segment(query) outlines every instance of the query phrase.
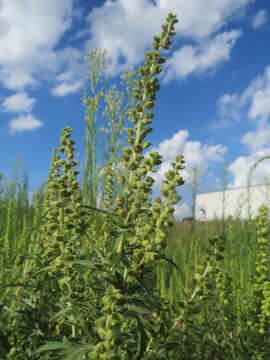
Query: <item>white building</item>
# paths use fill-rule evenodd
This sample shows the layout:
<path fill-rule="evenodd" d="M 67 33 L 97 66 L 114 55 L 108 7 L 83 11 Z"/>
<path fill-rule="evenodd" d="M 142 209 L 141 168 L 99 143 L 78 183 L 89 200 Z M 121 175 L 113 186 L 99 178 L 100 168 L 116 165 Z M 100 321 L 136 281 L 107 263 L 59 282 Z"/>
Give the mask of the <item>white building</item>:
<path fill-rule="evenodd" d="M 225 219 L 229 216 L 238 217 L 242 219 L 248 219 L 248 213 L 250 213 L 252 219 L 257 215 L 257 211 L 260 205 L 264 204 L 270 207 L 270 184 L 265 185 L 250 186 L 249 192 L 247 187 L 237 188 L 231 188 L 224 191 L 218 191 L 198 194 L 196 197 L 196 219 L 202 221 L 212 220 L 216 218 L 221 219 L 224 213 Z"/>

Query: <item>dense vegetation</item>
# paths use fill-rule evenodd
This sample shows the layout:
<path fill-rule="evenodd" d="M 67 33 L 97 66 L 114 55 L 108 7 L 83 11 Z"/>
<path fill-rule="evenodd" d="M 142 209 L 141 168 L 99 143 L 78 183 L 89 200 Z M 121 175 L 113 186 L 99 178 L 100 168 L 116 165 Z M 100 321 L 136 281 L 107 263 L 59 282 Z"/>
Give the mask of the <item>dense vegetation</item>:
<path fill-rule="evenodd" d="M 150 359 L 270 359 L 270 297 L 268 231 L 268 209 L 262 205 L 257 219 L 244 224 L 238 219 L 208 223 L 175 223 L 173 219 L 174 207 L 180 199 L 176 189 L 184 183 L 180 173 L 184 166 L 184 158 L 179 154 L 166 174 L 159 195 L 152 200 L 153 174 L 162 161 L 160 154 L 146 149 L 152 145 L 146 139 L 152 128 L 153 109 L 159 87 L 157 75 L 161 73 L 166 59 L 160 52 L 170 48 L 176 17 L 169 13 L 160 35 L 154 37 L 153 50 L 146 53 L 145 65 L 139 68 L 138 74 L 131 70 L 122 75 L 124 90 L 120 91 L 106 82 L 104 52 L 93 51 L 89 58 L 91 68 L 89 75 L 91 96 L 85 88 L 83 103 L 86 108 L 86 158 L 81 179 L 79 175 L 78 163 L 74 156 L 75 147 L 70 126 L 63 129 L 60 145 L 53 153 L 50 171 L 46 184 L 29 199 L 27 175 L 20 183 L 16 170 L 12 180 L 0 176 L 0 358 L 17 360 L 34 359 Z M 105 118 L 103 132 L 98 131 L 97 122 L 100 115 Z M 132 127 L 125 128 L 126 142 L 121 136 L 128 115 Z M 98 138 L 102 138 L 103 153 L 99 153 Z"/>

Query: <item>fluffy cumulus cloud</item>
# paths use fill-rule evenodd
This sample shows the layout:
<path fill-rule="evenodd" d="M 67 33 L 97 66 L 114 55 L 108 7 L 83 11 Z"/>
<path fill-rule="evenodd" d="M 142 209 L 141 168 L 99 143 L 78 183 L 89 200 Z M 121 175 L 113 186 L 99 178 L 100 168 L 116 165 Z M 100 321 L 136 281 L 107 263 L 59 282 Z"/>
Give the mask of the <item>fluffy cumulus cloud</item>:
<path fill-rule="evenodd" d="M 83 70 L 83 55 L 92 48 L 105 48 L 109 51 L 111 73 L 118 74 L 128 64 L 137 64 L 143 59 L 144 51 L 151 46 L 153 34 L 160 32 L 160 25 L 170 11 L 175 12 L 179 17 L 179 22 L 176 27 L 177 35 L 191 41 L 198 45 L 190 45 L 179 50 L 173 59 L 189 57 L 192 61 L 192 69 L 184 69 L 186 64 L 182 66 L 179 76 L 203 71 L 215 66 L 220 62 L 229 59 L 231 49 L 239 36 L 239 31 L 226 32 L 216 35 L 219 30 L 231 19 L 245 9 L 254 0 L 203 0 L 199 2 L 195 0 L 186 1 L 182 0 L 118 0 L 114 1 L 108 0 L 102 5 L 98 7 L 94 7 L 88 15 L 86 28 L 80 29 L 74 39 L 86 38 L 84 49 L 79 50 L 71 47 L 56 50 L 56 46 L 63 35 L 70 28 L 72 23 L 82 19 L 82 11 L 79 6 L 80 3 L 73 0 L 56 0 L 52 2 L 45 0 L 12 0 L 1 0 L 0 5 L 0 46 L 2 50 L 0 56 L 0 84 L 9 89 L 22 90 L 27 86 L 37 85 L 44 78 L 56 81 L 50 93 L 56 96 L 64 96 L 78 91 L 86 74 Z M 61 80 L 57 77 L 60 71 L 71 75 L 68 80 Z M 175 65 L 172 60 L 171 67 L 175 72 Z"/>
<path fill-rule="evenodd" d="M 2 103 L 2 107 L 4 111 L 12 113 L 21 112 L 31 112 L 36 101 L 36 99 L 34 98 L 29 97 L 27 93 L 25 92 L 19 92 L 6 98 L 5 99 Z"/>
<path fill-rule="evenodd" d="M 265 156 L 269 156 L 270 152 L 270 128 L 269 124 L 258 125 L 257 129 L 248 132 L 242 137 L 241 141 L 247 146 L 248 150 L 248 155 L 239 157 L 232 163 L 229 167 L 234 179 L 231 185 L 235 187 L 243 186 L 247 186 L 247 181 L 249 170 L 258 160 Z M 252 180 L 252 184 L 259 184 L 263 183 L 266 177 L 270 172 L 270 159 L 262 163 L 256 170 L 253 175 Z"/>
<path fill-rule="evenodd" d="M 258 124 L 262 130 L 262 128 L 269 118 L 270 114 L 270 65 L 265 68 L 263 73 L 252 80 L 250 84 L 242 93 L 224 94 L 218 99 L 217 104 L 218 121 L 215 122 L 212 127 L 214 128 L 230 126 L 237 122 L 241 121 L 245 118 L 248 118 Z"/>
<path fill-rule="evenodd" d="M 30 86 L 35 86 L 45 80 L 54 84 L 51 94 L 55 96 L 64 96 L 76 92 L 82 85 L 82 79 L 85 75 L 83 68 L 83 51 L 70 47 L 56 49 L 60 39 L 71 26 L 73 19 L 78 19 L 78 14 L 72 10 L 72 0 L 56 0 L 52 2 L 45 0 L 27 0 L 23 1 L 17 0 L 0 0 L 0 83 L 4 88 L 17 91 L 2 101 L 1 107 L 3 111 L 20 113 L 19 117 L 10 121 L 9 130 L 12 134 L 40 128 L 43 124 L 37 119 L 31 113 L 36 100 L 28 96 L 25 89 Z"/>
<path fill-rule="evenodd" d="M 256 121 L 265 121 L 269 118 L 270 112 L 270 64 L 265 69 L 263 73 L 252 80 L 250 84 L 247 88 L 241 95 L 238 100 L 242 106 L 248 106 L 249 110 L 248 113 L 248 117 Z"/>
<path fill-rule="evenodd" d="M 266 69 L 263 76 L 259 76 L 250 87 L 246 93 L 246 97 L 247 96 L 251 97 L 251 106 L 249 112 L 249 117 L 253 119 L 257 119 L 268 120 L 270 113 L 270 64 Z"/>
<path fill-rule="evenodd" d="M 174 214 L 174 218 L 176 221 L 180 221 L 187 217 L 190 217 L 192 214 L 191 208 L 189 204 L 185 202 L 184 203 L 180 203 L 174 206 L 175 210 Z"/>
<path fill-rule="evenodd" d="M 82 85 L 80 81 L 73 83 L 68 83 L 64 82 L 54 87 L 51 91 L 52 95 L 62 97 L 68 95 L 68 94 L 77 92 L 81 87 Z"/>
<path fill-rule="evenodd" d="M 241 30 L 235 30 L 228 32 L 224 32 L 215 36 L 212 40 L 208 39 L 197 46 L 184 45 L 180 50 L 174 52 L 172 56 L 167 63 L 166 67 L 167 71 L 164 80 L 167 81 L 176 77 L 180 79 L 188 76 L 193 73 L 200 73 L 216 67 L 216 65 L 224 61 L 229 61 L 231 51 L 236 41 L 241 35 Z"/>
<path fill-rule="evenodd" d="M 270 147 L 270 126 L 267 124 L 261 126 L 260 127 L 259 125 L 257 129 L 253 131 L 249 131 L 244 135 L 242 139 L 242 143 L 246 144 L 250 152 L 251 153 Z"/>
<path fill-rule="evenodd" d="M 254 164 L 260 159 L 265 156 L 269 156 L 270 151 L 270 147 L 254 152 L 247 156 L 243 156 L 238 158 L 230 165 L 229 169 L 234 177 L 234 181 L 229 186 L 238 187 L 247 186 L 248 180 L 248 171 L 251 167 Z M 251 185 L 258 184 L 262 184 L 266 179 L 268 174 L 268 179 L 269 181 L 270 165 L 270 159 L 266 160 L 260 163 L 256 168 L 252 176 L 251 181 Z"/>
<path fill-rule="evenodd" d="M 249 119 L 251 124 L 255 129 L 247 131 L 241 138 L 241 142 L 247 146 L 248 154 L 237 158 L 230 166 L 230 170 L 233 175 L 234 179 L 231 185 L 236 187 L 241 186 L 246 186 L 247 182 L 248 171 L 255 162 L 262 157 L 270 154 L 270 71 L 270 65 L 265 68 L 263 73 L 252 80 L 250 84 L 242 93 L 236 94 L 224 94 L 218 101 L 218 111 L 221 123 L 227 120 L 227 124 L 232 124 L 233 121 L 241 121 Z M 265 176 L 270 169 L 270 162 L 269 162 L 258 168 L 254 174 L 253 183 L 262 183 Z"/>
<path fill-rule="evenodd" d="M 179 22 L 176 26 L 177 38 L 181 37 L 196 43 L 198 45 L 186 46 L 176 52 L 174 59 L 176 62 L 179 56 L 182 61 L 192 59 L 191 69 L 185 68 L 187 61 L 178 75 L 182 77 L 191 73 L 206 70 L 229 58 L 230 52 L 235 42 L 240 35 L 239 31 L 226 32 L 214 36 L 228 21 L 245 10 L 247 5 L 254 0 L 199 0 L 158 0 L 154 1 L 146 0 L 121 0 L 111 1 L 107 0 L 103 6 L 94 8 L 88 16 L 91 38 L 86 44 L 86 48 L 94 47 L 107 49 L 110 55 L 111 71 L 117 74 L 127 64 L 138 64 L 143 58 L 144 51 L 151 45 L 153 34 L 160 33 L 160 27 L 169 12 L 178 14 Z M 170 63 L 174 69 L 174 62 Z"/>
<path fill-rule="evenodd" d="M 43 125 L 43 123 L 32 115 L 30 114 L 26 114 L 28 115 L 21 115 L 18 117 L 14 119 L 9 122 L 9 131 L 11 134 L 22 133 L 26 131 L 40 129 Z"/>
<path fill-rule="evenodd" d="M 257 29 L 261 27 L 267 23 L 268 17 L 266 10 L 262 9 L 256 13 L 253 17 L 251 21 L 251 24 L 254 29 Z"/>
<path fill-rule="evenodd" d="M 163 161 L 157 173 L 153 175 L 156 181 L 155 186 L 160 187 L 165 174 L 170 168 L 170 163 L 175 160 L 176 154 L 183 154 L 186 162 L 189 167 L 182 172 L 184 178 L 187 183 L 191 180 L 191 173 L 193 168 L 197 168 L 202 176 L 210 164 L 222 161 L 226 151 L 225 147 L 218 145 L 211 145 L 203 144 L 198 141 L 189 141 L 189 134 L 187 130 L 181 130 L 172 136 L 172 137 L 161 142 L 154 150 L 158 151 L 163 157 Z"/>
<path fill-rule="evenodd" d="M 83 53 L 79 50 L 72 47 L 67 47 L 57 52 L 58 60 L 61 65 L 61 72 L 55 76 L 54 81 L 55 84 L 51 90 L 51 95 L 61 97 L 78 92 L 78 91 L 83 85 L 83 80 L 87 74 L 85 67 L 84 69 Z"/>
<path fill-rule="evenodd" d="M 65 31 L 70 27 L 72 18 L 72 0 L 56 0 L 52 2 L 45 0 L 27 0 L 23 1 L 17 0 L 2 0 L 0 3 L 0 44 L 1 51 L 0 56 L 0 81 L 6 88 L 13 89 L 21 89 L 26 86 L 37 84 L 37 75 L 51 71 L 56 71 L 59 66 L 58 61 L 58 57 L 54 48 Z"/>

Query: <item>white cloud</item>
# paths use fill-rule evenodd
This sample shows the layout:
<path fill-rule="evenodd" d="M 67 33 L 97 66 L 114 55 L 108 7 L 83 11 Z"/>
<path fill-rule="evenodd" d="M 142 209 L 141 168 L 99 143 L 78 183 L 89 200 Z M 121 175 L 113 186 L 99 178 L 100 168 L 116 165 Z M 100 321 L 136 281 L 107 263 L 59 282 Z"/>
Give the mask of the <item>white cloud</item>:
<path fill-rule="evenodd" d="M 242 156 L 238 158 L 231 164 L 229 168 L 233 175 L 234 179 L 232 185 L 236 187 L 243 186 L 247 186 L 247 179 L 250 168 L 262 157 L 270 155 L 270 125 L 263 122 L 259 122 L 256 130 L 252 131 L 249 131 L 242 137 L 241 142 L 245 144 L 248 147 L 249 153 L 247 156 Z M 264 163 L 258 166 L 254 173 L 252 177 L 252 184 L 260 184 L 264 182 L 265 178 L 270 172 L 270 160 L 262 162 Z"/>
<path fill-rule="evenodd" d="M 248 151 L 247 155 L 238 157 L 229 167 L 234 179 L 231 185 L 237 187 L 247 185 L 247 178 L 249 169 L 256 161 L 262 157 L 270 154 L 270 126 L 269 122 L 270 116 L 270 65 L 265 68 L 263 74 L 259 75 L 251 81 L 249 86 L 241 93 L 237 94 L 225 94 L 220 97 L 218 101 L 218 113 L 221 124 L 224 120 L 228 124 L 233 124 L 233 121 L 241 121 L 246 124 L 248 119 L 252 120 L 252 124 L 255 125 L 255 130 L 248 131 L 241 137 L 241 143 L 246 145 Z M 254 174 L 253 183 L 262 183 L 266 174 L 270 171 L 270 160 L 258 168 Z"/>
<path fill-rule="evenodd" d="M 189 134 L 187 130 L 181 130 L 175 134 L 169 139 L 162 141 L 154 150 L 158 151 L 163 157 L 163 162 L 160 166 L 158 172 L 153 174 L 156 181 L 155 186 L 160 187 L 164 178 L 165 173 L 171 168 L 170 163 L 175 160 L 176 155 L 179 153 L 184 155 L 184 158 L 189 169 L 197 167 L 202 175 L 210 164 L 222 161 L 224 155 L 226 151 L 225 147 L 218 145 L 210 146 L 212 145 L 203 144 L 198 141 L 188 141 Z M 185 169 L 182 174 L 187 183 L 190 179 L 190 173 L 188 169 Z"/>
<path fill-rule="evenodd" d="M 83 70 L 83 55 L 92 48 L 105 48 L 109 50 L 111 71 L 118 74 L 127 65 L 137 64 L 143 59 L 145 50 L 151 46 L 153 35 L 160 31 L 160 26 L 170 10 L 179 15 L 179 22 L 176 26 L 177 34 L 198 43 L 194 48 L 194 57 L 199 61 L 198 70 L 208 70 L 211 65 L 215 66 L 220 59 L 228 58 L 227 50 L 234 40 L 227 40 L 223 54 L 215 54 L 214 43 L 219 37 L 209 40 L 218 31 L 231 19 L 244 10 L 253 0 L 203 0 L 199 2 L 195 0 L 158 0 L 154 2 L 149 0 L 107 0 L 102 6 L 93 8 L 88 17 L 88 28 L 81 28 L 74 38 L 79 38 L 91 34 L 90 40 L 86 41 L 84 50 L 79 50 L 71 47 L 60 50 L 54 50 L 63 35 L 71 26 L 72 21 L 81 21 L 83 13 L 79 2 L 68 0 L 56 0 L 52 2 L 45 0 L 12 0 L 2 0 L 0 10 L 0 79 L 3 86 L 9 89 L 23 89 L 27 86 L 37 85 L 42 80 L 54 80 L 56 74 L 60 71 L 73 73 L 72 78 L 68 81 L 56 82 L 52 90 L 52 94 L 67 94 L 74 92 L 86 74 Z M 207 44 L 211 44 L 211 51 L 206 51 Z M 206 14 L 204 8 L 208 9 Z"/>
<path fill-rule="evenodd" d="M 42 127 L 43 123 L 32 115 L 30 114 L 26 114 L 28 115 L 21 115 L 18 117 L 14 119 L 9 122 L 9 131 L 11 134 L 20 133 L 31 130 L 35 130 Z"/>
<path fill-rule="evenodd" d="M 148 0 L 139 0 L 135 1 L 129 0 L 121 0 L 117 1 L 106 1 L 102 7 L 95 7 L 89 15 L 88 20 L 90 31 L 92 35 L 90 40 L 86 44 L 87 49 L 96 48 L 107 49 L 110 57 L 110 67 L 112 73 L 119 73 L 124 67 L 120 65 L 122 56 L 125 58 L 125 64 L 138 64 L 143 58 L 145 49 L 151 44 L 153 35 L 160 31 L 160 26 L 164 18 L 161 13 L 157 14 L 155 6 Z"/>
<path fill-rule="evenodd" d="M 27 93 L 25 92 L 20 92 L 6 98 L 2 103 L 3 110 L 7 112 L 31 112 L 36 101 L 36 99 L 34 98 L 29 97 Z"/>
<path fill-rule="evenodd" d="M 252 165 L 253 165 L 261 158 L 270 154 L 270 147 L 254 152 L 247 156 L 242 156 L 237 158 L 229 167 L 229 169 L 233 175 L 234 179 L 233 183 L 229 186 L 238 187 L 247 186 L 248 173 Z M 270 173 L 270 160 L 266 160 L 260 164 L 253 173 L 251 185 L 258 184 L 262 184 L 265 180 L 266 176 Z"/>
<path fill-rule="evenodd" d="M 190 141 L 187 142 L 183 153 L 187 163 L 192 167 L 196 166 L 197 167 L 206 169 L 206 168 L 210 162 L 221 162 L 225 153 L 225 147 L 221 145 L 210 145 L 202 144 L 198 141 Z"/>
<path fill-rule="evenodd" d="M 179 153 L 183 153 L 187 140 L 189 136 L 189 132 L 186 130 L 180 130 L 180 131 L 176 133 L 169 139 L 164 140 L 160 143 L 156 149 L 163 157 L 163 161 L 166 162 L 174 160 L 177 154 Z"/>
<path fill-rule="evenodd" d="M 174 52 L 172 56 L 168 61 L 166 67 L 166 71 L 164 80 L 167 81 L 175 78 L 182 79 L 194 73 L 200 73 L 216 67 L 221 62 L 230 60 L 230 53 L 236 41 L 241 36 L 241 31 L 237 30 L 232 31 L 219 34 L 212 39 L 208 39 L 207 41 L 203 41 L 199 46 L 184 45 L 180 50 Z"/>
<path fill-rule="evenodd" d="M 270 65 L 265 68 L 265 70 L 262 75 L 258 75 L 242 93 L 224 94 L 217 100 L 217 113 L 218 121 L 211 124 L 211 128 L 214 129 L 231 126 L 236 122 L 240 122 L 248 118 L 255 121 L 261 127 L 268 120 L 270 113 Z"/>
<path fill-rule="evenodd" d="M 245 134 L 242 139 L 242 143 L 246 144 L 247 145 L 250 152 L 252 153 L 264 148 L 270 147 L 270 125 L 263 125 L 258 127 L 255 131 L 250 131 Z"/>
<path fill-rule="evenodd" d="M 248 103 L 249 107 L 248 115 L 250 119 L 259 120 L 265 120 L 269 117 L 270 113 L 270 64 L 265 69 L 264 74 L 257 76 L 243 93 L 240 100 L 243 105 Z"/>
<path fill-rule="evenodd" d="M 267 85 L 264 89 L 256 91 L 256 92 L 253 97 L 251 107 L 249 113 L 249 117 L 253 118 L 257 118 L 260 117 L 265 119 L 269 117 L 270 111 L 270 80 Z M 269 69 L 270 71 L 270 66 Z"/>
<path fill-rule="evenodd" d="M 157 0 L 157 6 L 166 13 L 170 11 L 177 14 L 179 18 L 178 31 L 180 35 L 199 40 L 197 39 L 207 38 L 221 29 L 228 21 L 241 15 L 243 16 L 247 5 L 253 2 L 253 0 L 222 0 L 218 1 L 214 0 L 200 0 L 202 1 L 192 0 L 188 1 L 184 0 Z"/>
<path fill-rule="evenodd" d="M 266 10 L 262 9 L 261 10 L 257 12 L 254 16 L 251 21 L 251 26 L 255 29 L 257 29 L 261 27 L 267 22 L 268 18 L 268 16 Z"/>
<path fill-rule="evenodd" d="M 199 58 L 199 70 L 208 70 L 211 65 L 215 66 L 219 60 L 214 58 L 228 58 L 227 54 L 219 55 L 206 51 L 205 46 L 211 45 L 214 52 L 211 37 L 254 0 L 203 0 L 199 2 L 195 0 L 158 0 L 154 2 L 150 0 L 107 0 L 102 6 L 93 8 L 88 17 L 88 27 L 80 29 L 75 38 L 87 36 L 88 31 L 90 39 L 86 42 L 84 50 L 79 50 L 71 47 L 60 50 L 54 50 L 63 35 L 71 26 L 72 21 L 81 21 L 83 14 L 80 3 L 73 0 L 56 0 L 52 2 L 45 0 L 12 0 L 2 0 L 0 10 L 0 78 L 0 82 L 5 88 L 22 90 L 27 86 L 35 86 L 45 79 L 54 82 L 58 72 L 71 72 L 72 76 L 69 81 L 58 81 L 53 85 L 52 94 L 63 96 L 75 91 L 86 76 L 83 64 L 83 55 L 92 48 L 107 48 L 110 55 L 110 68 L 112 73 L 117 74 L 129 65 L 140 63 L 144 56 L 144 51 L 151 46 L 153 35 L 160 32 L 160 26 L 170 11 L 175 12 L 179 17 L 179 22 L 176 26 L 177 36 L 181 36 L 196 42 L 194 57 Z M 226 53 L 233 41 L 228 40 L 224 50 Z M 208 9 L 206 14 L 204 8 Z"/>
<path fill-rule="evenodd" d="M 78 82 L 69 84 L 69 83 L 64 82 L 58 85 L 51 90 L 52 95 L 60 97 L 67 96 L 65 95 L 71 94 L 77 92 L 82 86 L 82 84 L 79 80 Z"/>
<path fill-rule="evenodd" d="M 224 94 L 218 99 L 217 104 L 217 113 L 218 121 L 214 122 L 209 126 L 213 130 L 228 127 L 232 124 L 241 120 L 241 115 L 240 117 L 242 107 L 241 103 L 239 100 L 239 94 L 233 93 L 235 94 L 231 94 L 227 93 L 228 94 Z"/>
<path fill-rule="evenodd" d="M 195 0 L 156 0 L 155 2 L 148 0 L 119 0 L 113 1 L 107 0 L 103 6 L 95 7 L 88 16 L 88 20 L 91 34 L 91 38 L 86 45 L 86 49 L 95 48 L 106 48 L 111 58 L 111 71 L 115 74 L 120 72 L 126 64 L 138 64 L 143 58 L 145 49 L 151 46 L 153 35 L 160 32 L 160 26 L 164 21 L 169 11 L 178 14 L 179 23 L 176 26 L 177 36 L 190 39 L 198 43 L 198 47 L 184 49 L 192 59 L 201 55 L 201 69 L 208 69 L 208 65 L 217 63 L 217 58 L 227 59 L 229 56 L 228 52 L 236 39 L 221 39 L 225 36 L 236 36 L 236 33 L 224 33 L 221 38 L 215 37 L 221 44 L 225 46 L 224 52 L 221 56 L 217 53 L 222 53 L 223 49 L 216 49 L 218 45 L 212 46 L 212 52 L 208 53 L 206 48 L 201 48 L 200 43 L 211 44 L 210 38 L 222 28 L 226 23 L 240 14 L 253 0 L 203 0 L 199 1 Z"/>
<path fill-rule="evenodd" d="M 187 203 L 181 203 L 174 206 L 175 210 L 174 214 L 174 218 L 176 221 L 180 221 L 187 217 L 190 217 L 192 214 L 190 205 Z"/>
<path fill-rule="evenodd" d="M 81 88 L 83 84 L 83 80 L 87 75 L 87 70 L 84 65 L 83 61 L 83 56 L 82 52 L 77 49 L 70 47 L 58 51 L 59 61 L 62 67 L 62 72 L 57 75 L 53 80 L 55 84 L 50 93 L 54 96 L 62 97 L 71 94 L 75 93 Z"/>
<path fill-rule="evenodd" d="M 68 39 L 71 41 L 74 41 L 82 39 L 87 37 L 88 35 L 89 37 L 89 30 L 88 28 L 85 28 L 78 30 L 76 34 Z"/>
<path fill-rule="evenodd" d="M 58 67 L 58 60 L 57 55 L 54 51 L 54 48 L 63 34 L 71 26 L 72 12 L 72 0 L 55 0 L 52 2 L 45 0 L 26 0 L 22 2 L 21 0 L 2 0 L 0 8 L 0 50 L 0 81 L 6 87 L 12 89 L 21 89 L 26 86 L 38 83 L 36 77 L 45 74 L 49 71 L 56 71 Z"/>

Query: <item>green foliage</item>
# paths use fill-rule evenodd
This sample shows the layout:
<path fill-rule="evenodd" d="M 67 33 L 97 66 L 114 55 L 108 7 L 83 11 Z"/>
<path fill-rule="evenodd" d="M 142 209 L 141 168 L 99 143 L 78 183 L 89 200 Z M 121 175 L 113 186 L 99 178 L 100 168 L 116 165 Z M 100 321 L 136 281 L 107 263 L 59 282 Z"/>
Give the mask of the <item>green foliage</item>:
<path fill-rule="evenodd" d="M 153 110 L 159 86 L 158 77 L 167 59 L 160 52 L 169 49 L 177 20 L 175 15 L 169 14 L 160 35 L 154 37 L 152 52 L 147 50 L 144 64 L 137 75 L 132 71 L 124 73 L 122 79 L 126 89 L 122 93 L 114 86 L 106 88 L 105 53 L 93 49 L 89 56 L 90 67 L 89 74 L 90 96 L 83 94 L 86 108 L 86 157 L 83 172 L 83 185 L 78 184 L 79 173 L 71 127 L 63 128 L 59 147 L 53 151 L 51 166 L 45 187 L 40 189 L 29 200 L 27 175 L 19 184 L 17 165 L 12 182 L 0 175 L 0 358 L 12 360 L 59 359 L 73 360 L 106 359 L 141 359 L 145 360 L 178 359 L 270 359 L 270 306 L 268 210 L 265 206 L 260 208 L 257 223 L 249 219 L 247 224 L 232 218 L 211 223 L 174 223 L 174 207 L 180 199 L 177 188 L 183 184 L 181 172 L 184 168 L 184 158 L 179 154 L 165 175 L 160 191 L 160 196 L 152 197 L 154 179 L 151 175 L 163 161 L 159 152 L 147 150 L 151 145 L 147 138 L 152 129 Z M 96 134 L 101 134 L 97 125 L 104 100 L 104 153 L 100 157 Z M 197 191 L 197 174 L 195 170 L 193 193 Z M 123 130 L 128 116 L 131 124 Z M 123 131 L 128 135 L 123 142 Z"/>

